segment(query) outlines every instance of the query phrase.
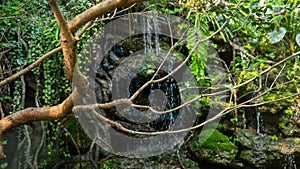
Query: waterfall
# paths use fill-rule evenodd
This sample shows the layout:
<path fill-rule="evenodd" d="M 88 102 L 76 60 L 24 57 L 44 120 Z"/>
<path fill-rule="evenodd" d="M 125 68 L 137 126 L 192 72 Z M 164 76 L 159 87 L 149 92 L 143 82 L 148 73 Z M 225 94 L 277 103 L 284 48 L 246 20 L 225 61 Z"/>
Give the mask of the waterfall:
<path fill-rule="evenodd" d="M 152 17 L 147 17 L 146 21 L 143 22 L 145 23 L 141 23 L 144 25 L 144 30 L 146 30 L 146 32 L 143 36 L 144 40 L 144 49 L 145 53 L 152 53 L 153 51 L 153 43 L 152 38 L 153 36 L 151 32 L 152 32 L 153 29 L 155 33 L 154 37 L 155 39 L 155 54 L 158 55 L 159 55 L 160 47 L 160 38 L 159 40 L 160 29 L 158 25 L 158 20 L 156 19 L 156 15 L 154 11 L 150 14 L 152 14 Z"/>
<path fill-rule="evenodd" d="M 157 21 L 154 11 L 153 13 L 153 19 L 154 17 L 153 21 L 155 33 L 155 49 L 156 55 L 159 55 L 160 49 L 160 38 L 159 40 L 160 29 L 158 25 L 158 19 Z"/>
<path fill-rule="evenodd" d="M 297 167 L 294 156 L 293 154 L 287 154 L 285 157 L 282 165 L 283 169 L 297 169 Z"/>
<path fill-rule="evenodd" d="M 245 108 L 242 108 L 242 112 L 243 122 L 243 129 L 246 129 L 247 127 L 246 121 L 247 123 L 246 117 L 246 113 Z"/>
<path fill-rule="evenodd" d="M 261 121 L 260 123 L 261 119 L 261 113 L 257 111 L 256 113 L 257 127 L 257 133 L 260 134 L 261 132 L 261 128 L 260 130 L 261 126 Z"/>
<path fill-rule="evenodd" d="M 256 112 L 256 122 L 257 132 L 258 134 L 262 134 L 264 128 L 263 125 L 263 119 L 261 114 L 262 113 L 258 111 L 258 107 L 255 107 L 254 111 Z M 255 95 L 257 93 L 258 94 L 260 93 L 255 87 L 254 92 Z M 257 80 L 256 78 L 255 83 L 258 84 L 260 83 L 258 78 Z M 257 101 L 255 101 L 254 104 L 257 104 Z"/>

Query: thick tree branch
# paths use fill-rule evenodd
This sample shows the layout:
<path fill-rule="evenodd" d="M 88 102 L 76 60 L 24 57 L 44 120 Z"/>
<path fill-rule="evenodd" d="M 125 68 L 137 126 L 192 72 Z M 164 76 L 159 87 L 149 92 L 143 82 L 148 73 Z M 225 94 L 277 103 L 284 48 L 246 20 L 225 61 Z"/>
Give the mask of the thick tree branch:
<path fill-rule="evenodd" d="M 2 143 L 4 135 L 7 131 L 11 129 L 31 122 L 38 121 L 54 120 L 59 119 L 66 117 L 72 113 L 73 103 L 73 98 L 76 93 L 76 91 L 73 92 L 73 93 L 60 104 L 56 106 L 51 107 L 33 108 L 27 108 L 25 109 L 8 116 L 0 120 L 0 159 L 4 159 L 5 157 L 3 150 L 3 146 Z"/>
<path fill-rule="evenodd" d="M 72 32 L 76 32 L 81 26 L 90 21 L 118 7 L 123 6 L 119 4 L 121 3 L 111 3 L 111 1 L 116 1 L 114 0 L 107 0 L 91 8 L 75 17 L 68 25 L 70 29 Z M 0 82 L 0 88 L 14 81 L 21 76 L 27 73 L 34 68 L 39 66 L 42 62 L 54 54 L 58 53 L 62 48 L 63 47 L 59 47 L 55 49 L 54 49 L 41 57 L 36 61 L 21 71 Z M 124 2 L 122 1 L 125 5 L 132 5 L 139 2 L 145 1 L 147 0 L 128 0 Z M 110 7 L 105 7 L 105 4 L 110 4 Z M 76 36 L 80 37 L 82 33 L 82 32 Z M 89 15 L 92 14 L 94 15 Z"/>
<path fill-rule="evenodd" d="M 77 54 L 77 48 L 76 41 L 78 40 L 73 35 L 81 26 L 106 13 L 112 10 L 122 6 L 128 6 L 138 2 L 145 1 L 143 0 L 110 0 L 104 1 L 97 5 L 80 14 L 71 21 L 69 25 L 68 25 L 55 0 L 49 0 L 49 3 L 54 13 L 56 19 L 61 29 L 62 34 L 61 39 L 62 47 L 59 47 L 51 51 L 26 68 L 14 75 L 0 82 L 0 88 L 9 83 L 15 80 L 19 77 L 25 74 L 35 67 L 39 66 L 43 61 L 52 55 L 63 49 L 64 56 L 64 60 L 66 65 L 67 70 L 65 72 L 71 82 L 73 73 L 76 68 Z M 0 120 L 0 159 L 4 159 L 5 155 L 3 151 L 3 147 L 2 143 L 4 135 L 7 131 L 13 128 L 35 121 L 41 121 L 61 119 L 66 117 L 72 114 L 72 110 L 74 106 L 73 101 L 74 97 L 80 97 L 80 95 L 85 93 L 88 85 L 84 82 L 78 86 L 80 91 L 78 94 L 76 88 L 69 97 L 60 104 L 56 106 L 51 107 L 35 108 L 28 108 L 15 113 L 4 118 Z M 76 76 L 85 78 L 81 73 L 75 70 Z"/>
<path fill-rule="evenodd" d="M 52 10 L 53 10 L 55 18 L 56 18 L 56 20 L 60 27 L 62 31 L 62 32 L 66 38 L 66 40 L 70 43 L 74 43 L 75 41 L 75 39 L 69 29 L 66 21 L 64 17 L 57 4 L 56 0 L 48 0 L 49 3 Z"/>
<path fill-rule="evenodd" d="M 50 4 L 51 8 L 54 13 L 56 20 L 60 27 L 61 31 L 61 43 L 64 57 L 65 67 L 65 73 L 70 83 L 72 80 L 74 69 L 77 59 L 77 48 L 76 41 L 73 35 L 68 27 L 67 22 L 64 17 L 57 4 L 56 0 L 48 0 L 49 4 Z"/>
<path fill-rule="evenodd" d="M 68 24 L 71 31 L 71 32 L 75 32 L 82 26 L 88 22 L 93 20 L 100 16 L 105 14 L 117 8 L 124 6 L 129 6 L 139 2 L 147 1 L 145 0 L 106 0 L 94 6 L 89 9 L 78 15 L 71 21 Z"/>

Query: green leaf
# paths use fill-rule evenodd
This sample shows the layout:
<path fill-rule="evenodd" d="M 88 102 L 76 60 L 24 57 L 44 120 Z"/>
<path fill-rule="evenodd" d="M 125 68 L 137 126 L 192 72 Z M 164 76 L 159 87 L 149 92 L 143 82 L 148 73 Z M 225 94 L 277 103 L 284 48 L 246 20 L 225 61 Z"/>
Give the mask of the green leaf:
<path fill-rule="evenodd" d="M 3 145 L 7 145 L 7 140 L 3 140 L 2 143 Z"/>
<path fill-rule="evenodd" d="M 258 62 L 254 63 L 251 67 L 254 69 L 259 66 L 262 62 Z"/>
<path fill-rule="evenodd" d="M 177 25 L 180 30 L 184 30 L 183 29 L 188 27 L 189 26 L 185 23 L 180 23 L 182 24 Z"/>
<path fill-rule="evenodd" d="M 59 40 L 59 29 L 56 30 L 55 39 L 58 40 Z"/>
<path fill-rule="evenodd" d="M 7 168 L 8 167 L 8 163 L 6 161 L 4 164 L 3 162 L 0 166 L 2 169 Z"/>
<path fill-rule="evenodd" d="M 269 54 L 269 57 L 273 59 L 275 58 L 275 54 L 273 52 Z"/>
<path fill-rule="evenodd" d="M 270 40 L 271 40 L 272 44 L 276 43 L 282 40 L 284 37 L 286 33 L 286 28 L 282 27 L 281 26 L 278 30 L 274 30 L 274 31 L 268 33 L 267 35 Z"/>
<path fill-rule="evenodd" d="M 296 42 L 299 47 L 300 45 L 300 34 L 297 34 L 296 37 Z"/>
<path fill-rule="evenodd" d="M 226 84 L 225 83 L 224 87 L 228 88 L 232 94 L 234 92 L 234 88 L 232 84 L 230 83 Z"/>

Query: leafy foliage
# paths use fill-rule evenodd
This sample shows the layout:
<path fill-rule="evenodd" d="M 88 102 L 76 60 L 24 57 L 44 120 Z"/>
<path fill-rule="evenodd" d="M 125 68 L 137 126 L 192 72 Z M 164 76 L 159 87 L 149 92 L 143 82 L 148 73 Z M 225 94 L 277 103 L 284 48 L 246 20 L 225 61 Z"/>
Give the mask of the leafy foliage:
<path fill-rule="evenodd" d="M 238 97 L 237 102 L 242 102 L 244 98 L 248 98 L 261 89 L 268 91 L 272 85 L 260 72 L 300 49 L 300 19 L 299 15 L 300 1 L 296 0 L 267 0 L 263 1 L 257 0 L 243 1 L 231 0 L 225 2 L 215 3 L 210 1 L 186 0 L 181 0 L 177 3 L 172 0 L 163 0 L 144 3 L 147 10 L 153 9 L 166 13 L 182 17 L 195 25 L 189 30 L 189 34 L 199 31 L 199 36 L 189 37 L 185 45 L 191 55 L 190 69 L 197 79 L 200 86 L 210 86 L 205 70 L 205 62 L 211 55 L 207 52 L 208 44 L 203 42 L 192 52 L 198 40 L 211 35 L 220 28 L 223 23 L 228 22 L 222 31 L 213 37 L 213 44 L 219 52 L 226 43 L 235 51 L 230 53 L 230 59 L 228 55 L 220 56 L 224 60 L 229 59 L 227 74 L 236 86 L 256 76 L 259 80 L 253 82 L 237 91 Z M 9 52 L 2 54 L 8 57 L 14 74 L 35 61 L 44 54 L 60 45 L 60 31 L 52 12 L 46 1 L 25 1 L 15 0 L 0 4 L 1 9 L 0 24 L 0 50 Z M 37 98 L 36 104 L 40 106 L 50 106 L 58 104 L 70 94 L 71 88 L 64 74 L 62 52 L 46 60 L 41 66 L 32 70 L 35 82 L 34 89 L 34 97 Z M 273 101 L 279 98 L 289 96 L 299 89 L 300 83 L 299 56 L 287 62 L 280 76 L 281 82 L 291 80 L 292 84 L 280 84 L 280 82 L 274 82 L 275 90 L 268 93 L 258 100 L 259 102 L 268 101 Z M 90 1 L 78 0 L 63 1 L 58 2 L 68 21 L 69 20 L 101 0 Z M 13 95 L 9 96 L 0 96 L 0 102 L 13 98 L 13 113 L 24 108 L 22 87 L 29 84 L 28 80 L 24 83 L 21 79 L 14 82 L 12 86 Z M 60 152 L 54 151 L 55 143 L 58 139 L 59 126 L 63 125 L 59 121 L 47 123 L 48 143 L 48 155 L 56 156 Z M 202 146 L 218 149 L 235 148 L 221 133 L 215 132 L 211 140 L 220 144 L 212 144 L 205 142 Z M 82 49 L 82 42 L 95 32 L 101 30 L 103 23 L 93 25 L 82 38 L 78 45 Z M 70 129 L 64 134 L 71 135 L 80 131 L 74 119 L 67 122 L 65 127 Z M 281 67 L 276 67 L 267 75 L 274 77 L 280 72 Z M 65 157 L 70 157 L 70 147 L 66 146 L 60 150 L 66 151 Z M 202 103 L 209 106 L 210 98 L 202 98 Z M 293 112 L 288 107 L 284 112 L 292 117 Z M 234 92 L 233 85 L 226 84 L 225 87 Z M 288 103 L 293 103 L 297 98 L 295 97 L 287 100 Z M 68 145 L 66 140 L 60 142 L 61 147 Z M 234 117 L 232 123 L 238 123 L 238 118 Z M 78 141 L 83 136 L 79 134 L 75 137 Z M 89 140 L 84 140 L 82 144 L 89 144 Z M 3 163 L 0 167 L 5 168 L 7 164 Z M 86 145 L 81 146 L 86 149 Z"/>

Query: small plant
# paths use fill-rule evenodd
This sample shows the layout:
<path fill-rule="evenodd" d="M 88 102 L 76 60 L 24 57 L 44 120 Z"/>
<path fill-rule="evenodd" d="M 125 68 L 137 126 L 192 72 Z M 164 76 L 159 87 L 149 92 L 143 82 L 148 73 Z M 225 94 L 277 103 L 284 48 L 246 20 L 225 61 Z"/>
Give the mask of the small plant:
<path fill-rule="evenodd" d="M 237 166 L 242 168 L 243 166 L 244 168 L 244 164 L 242 162 L 238 162 L 240 163 L 237 163 Z"/>
<path fill-rule="evenodd" d="M 235 118 L 231 118 L 230 121 L 230 122 L 234 124 L 238 122 L 238 117 L 233 117 Z"/>
<path fill-rule="evenodd" d="M 8 163 L 6 162 L 4 163 L 3 163 L 0 165 L 1 169 L 4 169 L 8 167 Z"/>
<path fill-rule="evenodd" d="M 278 136 L 274 135 L 269 137 L 274 141 L 278 141 L 279 140 Z"/>

